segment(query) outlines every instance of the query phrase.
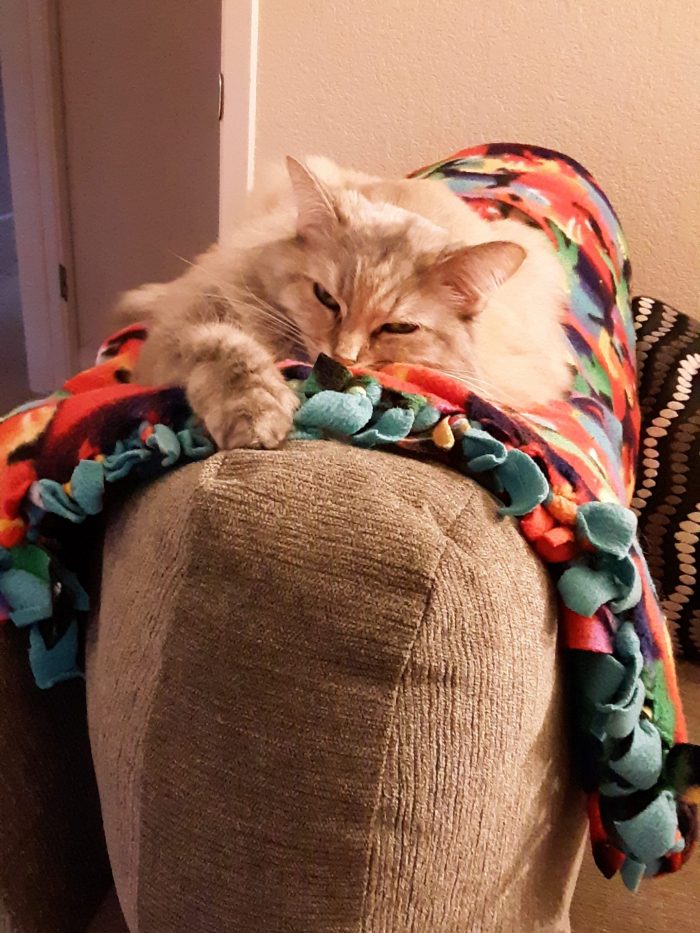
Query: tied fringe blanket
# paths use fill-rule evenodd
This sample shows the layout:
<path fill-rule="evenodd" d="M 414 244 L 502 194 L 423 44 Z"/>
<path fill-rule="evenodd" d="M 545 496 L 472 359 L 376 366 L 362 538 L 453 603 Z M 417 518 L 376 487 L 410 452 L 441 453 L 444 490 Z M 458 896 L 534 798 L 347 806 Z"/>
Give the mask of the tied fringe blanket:
<path fill-rule="evenodd" d="M 363 447 L 394 448 L 447 463 L 486 486 L 501 503 L 500 513 L 517 517 L 521 531 L 550 571 L 559 593 L 561 640 L 570 661 L 570 691 L 576 710 L 576 749 L 587 800 L 593 853 L 600 870 L 609 877 L 620 871 L 626 885 L 635 890 L 643 876 L 676 871 L 690 854 L 697 833 L 696 804 L 700 797 L 700 750 L 688 744 L 668 634 L 635 533 L 637 521 L 627 507 L 632 493 L 639 432 L 632 321 L 628 293 L 629 266 L 623 234 L 610 204 L 586 170 L 565 156 L 534 147 L 498 144 L 464 150 L 415 174 L 441 179 L 487 218 L 510 216 L 541 227 L 553 241 L 569 275 L 570 305 L 566 326 L 578 368 L 573 397 L 519 417 L 471 393 L 461 383 L 420 366 L 394 365 L 375 373 L 347 369 L 323 356 L 315 364 L 285 363 L 281 368 L 300 399 L 293 439 L 335 438 Z M 80 675 L 80 648 L 88 604 L 68 529 L 101 512 L 106 488 L 127 478 L 143 481 L 179 464 L 209 456 L 214 447 L 190 411 L 181 390 L 145 388 L 128 382 L 147 331 L 131 326 L 102 345 L 95 367 L 74 377 L 48 399 L 21 406 L 0 422 L 0 617 L 28 630 L 30 665 L 41 688 Z"/>

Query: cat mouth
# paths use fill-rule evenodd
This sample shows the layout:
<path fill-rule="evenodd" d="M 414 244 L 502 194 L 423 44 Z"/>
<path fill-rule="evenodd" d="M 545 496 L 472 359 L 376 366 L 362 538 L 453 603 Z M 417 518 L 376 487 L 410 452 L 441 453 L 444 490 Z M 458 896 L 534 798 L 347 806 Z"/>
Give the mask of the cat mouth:
<path fill-rule="evenodd" d="M 370 363 L 361 363 L 357 364 L 366 368 L 381 369 L 388 366 L 393 365 L 399 361 L 391 360 L 381 360 L 377 361 L 374 361 Z"/>
<path fill-rule="evenodd" d="M 360 370 L 369 372 L 379 370 L 395 364 L 399 361 L 392 360 L 366 361 L 362 360 L 354 361 L 349 361 L 340 357 L 331 357 L 334 361 L 339 363 L 346 368 L 354 370 Z"/>

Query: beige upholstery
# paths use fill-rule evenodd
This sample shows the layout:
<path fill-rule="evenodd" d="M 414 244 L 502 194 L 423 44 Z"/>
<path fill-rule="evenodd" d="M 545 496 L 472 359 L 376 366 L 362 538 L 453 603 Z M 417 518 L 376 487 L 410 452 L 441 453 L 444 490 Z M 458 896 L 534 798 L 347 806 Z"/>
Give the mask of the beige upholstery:
<path fill-rule="evenodd" d="M 186 468 L 134 493 L 110 520 L 104 558 L 102 608 L 91 627 L 88 666 L 90 729 L 114 873 L 131 933 L 352 930 L 373 933 L 563 930 L 583 827 L 579 797 L 569 779 L 551 594 L 542 572 L 510 521 L 497 521 L 493 502 L 472 483 L 438 466 L 326 444 L 306 445 L 271 454 L 243 452 Z M 6 625 L 0 652 L 0 757 L 4 787 L 0 799 L 0 933 L 129 933 L 114 893 L 97 909 L 110 881 L 86 733 L 84 691 L 78 682 L 41 693 L 30 682 L 23 634 Z M 698 925 L 700 862 L 697 858 L 679 875 L 645 885 L 637 899 L 598 876 L 587 854 L 571 912 L 574 933 L 691 933 Z M 700 739 L 700 677 L 695 667 L 681 670 L 692 740 Z"/>
<path fill-rule="evenodd" d="M 100 613 L 91 628 L 87 668 L 90 735 L 115 882 L 131 933 L 258 933 L 489 931 L 564 931 L 585 827 L 581 797 L 570 780 L 562 686 L 556 651 L 555 607 L 545 574 L 510 520 L 498 521 L 493 501 L 472 482 L 443 467 L 326 443 L 305 443 L 275 453 L 239 452 L 187 467 L 135 493 L 110 525 L 106 541 Z"/>

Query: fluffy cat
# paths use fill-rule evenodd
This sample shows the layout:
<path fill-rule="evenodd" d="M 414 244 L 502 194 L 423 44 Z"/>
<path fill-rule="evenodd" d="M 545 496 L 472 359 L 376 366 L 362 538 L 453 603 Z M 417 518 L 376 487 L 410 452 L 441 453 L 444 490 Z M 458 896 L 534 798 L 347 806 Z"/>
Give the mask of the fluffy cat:
<path fill-rule="evenodd" d="M 141 383 L 183 385 L 191 404 L 221 448 L 278 446 L 290 429 L 297 400 L 275 367 L 275 361 L 301 356 L 314 360 L 321 351 L 343 362 L 376 368 L 391 362 L 409 362 L 433 367 L 460 378 L 484 397 L 516 409 L 526 409 L 565 395 L 571 383 L 568 346 L 561 322 L 565 298 L 565 274 L 550 244 L 542 232 L 513 220 L 486 222 L 437 180 L 385 180 L 341 168 L 317 156 L 303 164 L 288 158 L 286 169 L 251 197 L 248 211 L 233 237 L 212 247 L 177 280 L 163 285 L 147 285 L 123 295 L 118 310 L 122 318 L 148 320 L 149 332 L 135 376 Z"/>

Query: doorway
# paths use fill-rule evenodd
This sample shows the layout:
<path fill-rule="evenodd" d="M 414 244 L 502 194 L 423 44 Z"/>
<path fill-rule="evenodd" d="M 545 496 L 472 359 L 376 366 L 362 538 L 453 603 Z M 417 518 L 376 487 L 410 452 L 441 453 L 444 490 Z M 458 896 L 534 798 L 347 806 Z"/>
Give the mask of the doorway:
<path fill-rule="evenodd" d="M 5 413 L 28 398 L 30 394 L 27 371 L 27 365 L 22 316 L 14 220 L 9 172 L 9 161 L 2 89 L 2 65 L 0 61 L 0 362 L 0 413 Z"/>
<path fill-rule="evenodd" d="M 194 5 L 188 0 L 126 0 L 118 4 L 96 4 L 91 0 L 4 0 L 0 17 L 7 146 L 3 145 L 3 206 L 10 200 L 5 152 L 9 148 L 12 203 L 0 210 L 14 220 L 14 245 L 8 235 L 7 286 L 3 278 L 3 297 L 15 313 L 2 313 L 0 344 L 3 362 L 11 357 L 13 372 L 0 372 L 0 411 L 28 396 L 27 382 L 36 395 L 47 395 L 78 369 L 92 365 L 97 348 L 115 326 L 109 312 L 120 291 L 150 281 L 163 281 L 179 275 L 190 261 L 217 239 L 219 188 L 219 79 L 221 55 L 221 0 L 210 0 Z M 27 360 L 22 360 L 22 326 Z M 23 306 L 17 302 L 17 278 Z M 4 377 L 13 383 L 5 390 Z"/>

